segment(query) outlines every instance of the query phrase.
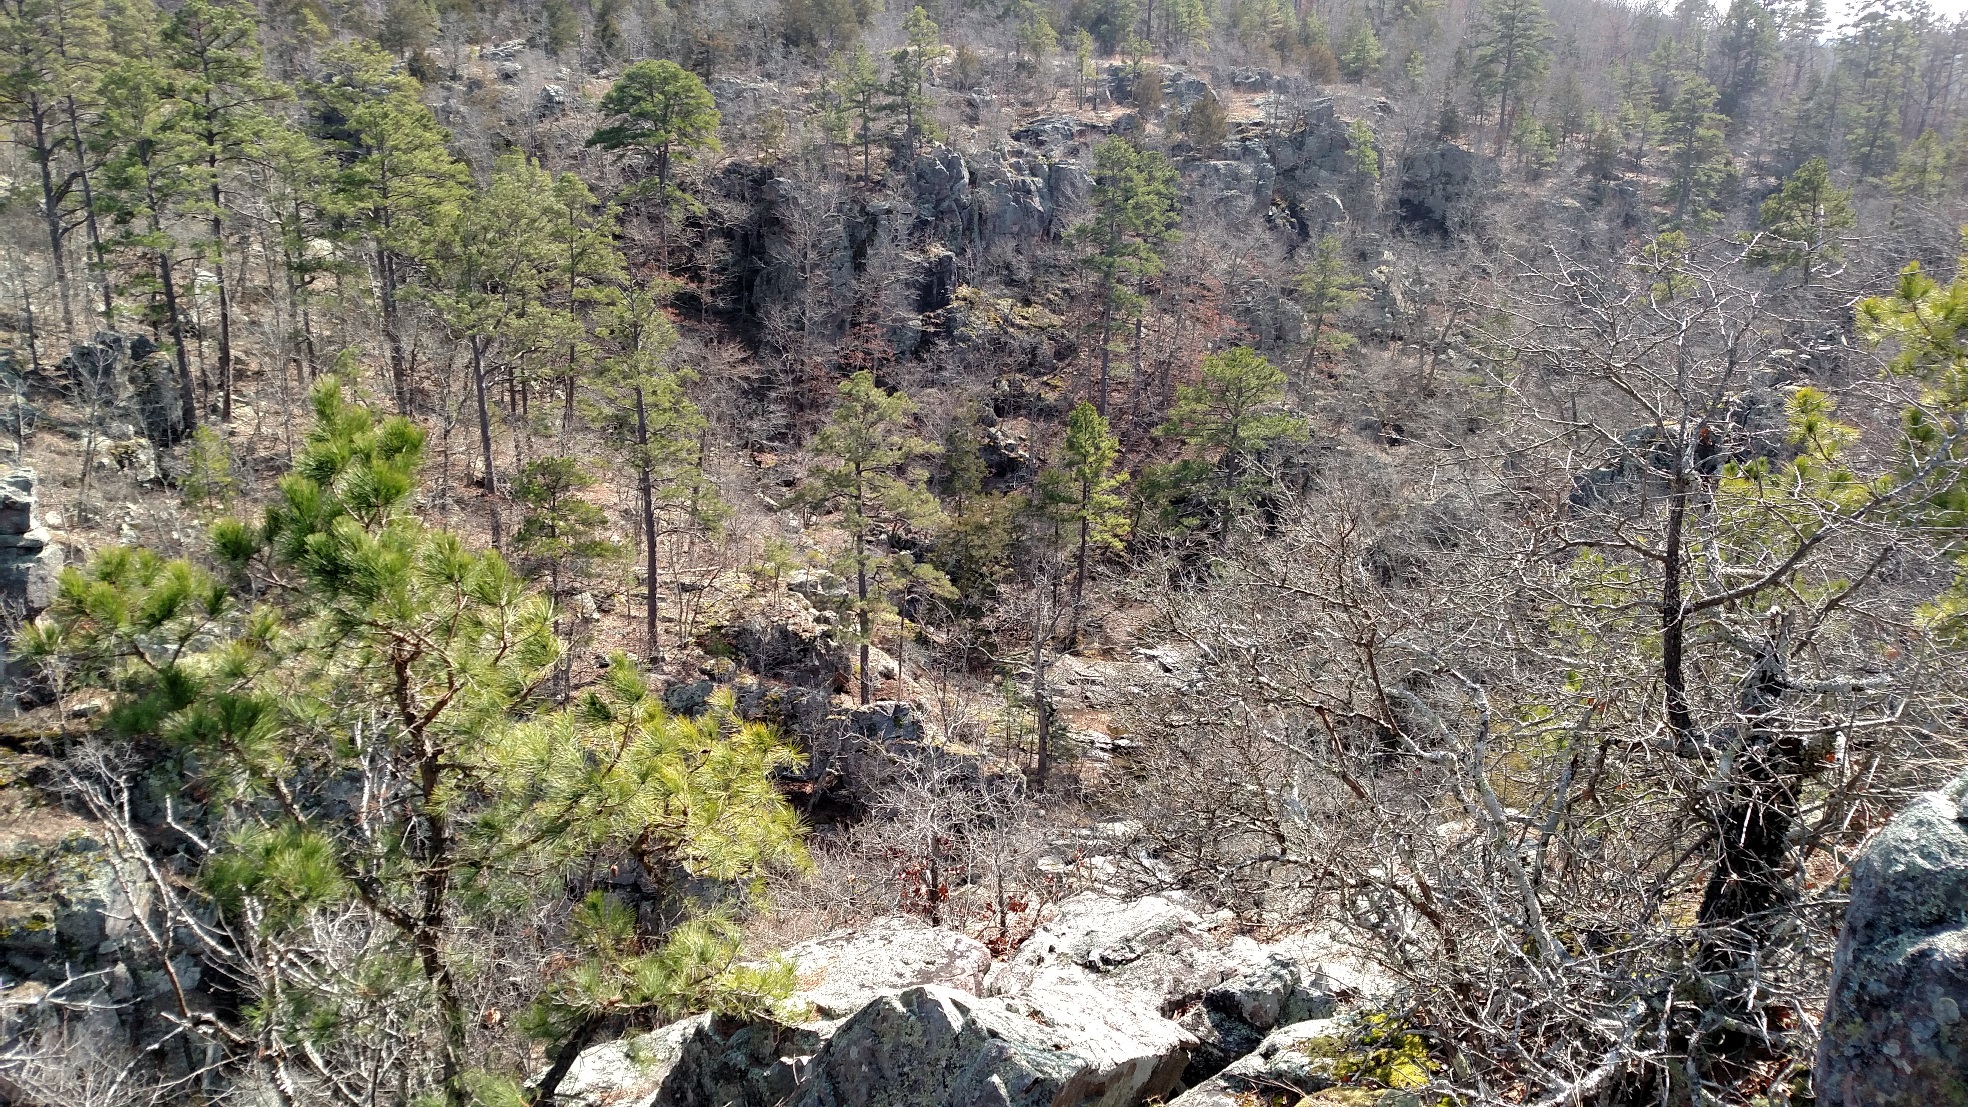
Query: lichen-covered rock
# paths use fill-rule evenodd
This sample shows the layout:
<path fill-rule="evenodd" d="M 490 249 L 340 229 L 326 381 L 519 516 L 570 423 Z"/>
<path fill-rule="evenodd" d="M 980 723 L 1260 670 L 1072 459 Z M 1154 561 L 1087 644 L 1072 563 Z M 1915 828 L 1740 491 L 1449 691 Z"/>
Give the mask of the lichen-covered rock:
<path fill-rule="evenodd" d="M 583 1050 L 557 1090 L 557 1100 L 572 1107 L 698 1107 L 707 1103 L 726 1107 L 773 1107 L 795 1092 L 807 1058 L 821 1047 L 832 1024 L 789 1025 L 768 1021 L 734 1021 L 701 1014 L 652 1032 Z"/>
<path fill-rule="evenodd" d="M 1257 1047 L 1212 1077 L 1202 1081 L 1171 1102 L 1169 1107 L 1246 1107 L 1254 1095 L 1285 1096 L 1309 1095 L 1334 1084 L 1334 1054 L 1343 1048 L 1344 1030 L 1338 1020 L 1329 1018 L 1300 1022 L 1282 1027 L 1265 1037 Z"/>
<path fill-rule="evenodd" d="M 1062 902 L 1056 916 L 1037 931 L 1009 960 L 993 968 L 985 984 L 986 994 L 1002 996 L 1027 994 L 1044 987 L 1098 986 L 1114 992 L 1133 992 L 1139 1000 L 1163 1009 L 1194 999 L 1244 968 L 1244 959 L 1225 950 L 1197 913 L 1165 894 L 1123 899 L 1086 892 Z"/>
<path fill-rule="evenodd" d="M 801 989 L 794 1001 L 809 1003 L 821 1018 L 844 1018 L 883 993 L 922 984 L 936 984 L 974 993 L 979 990 L 993 959 L 988 948 L 973 938 L 907 917 L 882 918 L 854 930 L 832 933 L 788 948 L 783 955 L 792 962 Z"/>
<path fill-rule="evenodd" d="M 1090 991 L 1043 991 L 1015 999 L 982 999 L 931 984 L 882 997 L 843 1022 L 812 1061 L 793 1105 L 804 1107 L 1126 1107 L 1171 1091 L 1180 1077 L 1192 1039 L 1176 1025 L 1148 1010 Z"/>
<path fill-rule="evenodd" d="M 1968 1103 L 1968 964 L 1968 773 L 1943 790 L 1919 797 L 1870 843 L 1853 865 L 1851 895 L 1840 938 L 1815 1071 L 1818 1102 L 1826 1107 L 1960 1107 Z"/>

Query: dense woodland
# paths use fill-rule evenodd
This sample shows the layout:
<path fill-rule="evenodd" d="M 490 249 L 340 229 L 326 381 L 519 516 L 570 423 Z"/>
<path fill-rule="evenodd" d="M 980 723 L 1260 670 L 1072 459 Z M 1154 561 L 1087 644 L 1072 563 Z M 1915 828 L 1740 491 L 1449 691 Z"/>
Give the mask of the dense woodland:
<path fill-rule="evenodd" d="M 70 564 L 51 596 L 11 608 L 9 748 L 46 764 L 32 780 L 131 876 L 136 999 L 79 960 L 5 969 L 3 1083 L 15 1103 L 546 1104 L 584 1046 L 701 1011 L 776 1018 L 796 985 L 773 949 L 822 930 L 905 913 L 1012 948 L 1084 874 L 1055 860 L 1077 828 L 1124 835 L 1103 880 L 1183 890 L 1253 930 L 1324 927 L 1401 983 L 1377 1017 L 1417 1042 L 1413 1103 L 1806 1104 L 1847 861 L 1903 800 L 1959 766 L 1968 687 L 1968 273 L 1968 22 L 1913 0 L 1864 0 L 1838 21 L 1820 1 L 1036 0 L 882 7 L 863 0 L 0 0 L 0 421 Z M 844 758 L 841 734 L 907 717 L 875 770 Z"/>

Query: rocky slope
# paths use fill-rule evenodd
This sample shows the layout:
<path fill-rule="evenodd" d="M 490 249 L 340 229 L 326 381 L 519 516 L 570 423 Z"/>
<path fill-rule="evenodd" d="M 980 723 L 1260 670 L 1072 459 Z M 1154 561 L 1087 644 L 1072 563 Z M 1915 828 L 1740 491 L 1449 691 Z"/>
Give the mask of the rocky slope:
<path fill-rule="evenodd" d="M 1253 1091 L 1311 1093 L 1335 1084 L 1334 1056 L 1343 1052 L 1352 1030 L 1346 1016 L 1373 998 L 1390 995 L 1393 985 L 1320 935 L 1301 935 L 1264 943 L 1232 933 L 1227 919 L 1200 916 L 1174 891 L 1130 900 L 1089 893 L 1063 902 L 1056 916 L 1007 958 L 995 963 L 982 943 L 902 917 L 803 943 L 786 951 L 803 987 L 789 1004 L 792 1020 L 743 1022 L 706 1015 L 586 1050 L 561 1088 L 566 1101 L 588 1107 L 686 1107 L 697 1104 L 889 1107 L 986 1104 L 1121 1107 L 1155 1100 L 1195 1107 L 1232 1103 Z"/>

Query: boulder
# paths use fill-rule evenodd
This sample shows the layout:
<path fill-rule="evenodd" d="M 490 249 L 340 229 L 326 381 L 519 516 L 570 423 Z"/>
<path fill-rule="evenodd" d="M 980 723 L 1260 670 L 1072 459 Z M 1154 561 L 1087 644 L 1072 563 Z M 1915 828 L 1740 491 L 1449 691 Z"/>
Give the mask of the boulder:
<path fill-rule="evenodd" d="M 1313 935 L 1265 946 L 1241 973 L 1208 990 L 1201 1001 L 1177 1020 L 1199 1040 L 1184 1078 L 1194 1086 L 1250 1054 L 1268 1034 L 1280 1026 L 1331 1019 L 1352 1008 L 1360 1000 L 1392 991 L 1392 983 L 1362 967 L 1341 950 Z"/>
<path fill-rule="evenodd" d="M 985 427 L 978 449 L 979 457 L 986 469 L 984 484 L 988 491 L 1005 492 L 1029 487 L 1036 482 L 1042 464 L 1025 442 L 999 426 Z"/>
<path fill-rule="evenodd" d="M 1826 1107 L 1962 1107 L 1968 1099 L 1968 913 L 1968 773 L 1942 790 L 1919 797 L 1871 841 L 1852 866 L 1851 893 L 1839 942 L 1815 1068 L 1817 1101 Z"/>
<path fill-rule="evenodd" d="M 542 85 L 537 95 L 535 105 L 535 115 L 537 119 L 543 120 L 560 117 L 566 114 L 569 100 L 565 86 L 549 83 Z"/>
<path fill-rule="evenodd" d="M 912 167 L 912 187 L 914 204 L 918 218 L 927 222 L 942 220 L 959 220 L 970 205 L 969 168 L 961 153 L 937 143 L 917 156 Z"/>
<path fill-rule="evenodd" d="M 733 1021 L 706 1014 L 693 1017 L 655 1031 L 588 1048 L 580 1054 L 557 1090 L 557 1102 L 574 1107 L 697 1107 L 706 1103 L 725 1107 L 774 1107 L 795 1092 L 806 1059 L 820 1049 L 832 1024 L 783 1024 L 770 1021 Z"/>
<path fill-rule="evenodd" d="M 1104 990 L 1165 1011 L 1192 1001 L 1241 971 L 1256 954 L 1255 942 L 1246 949 L 1225 949 L 1211 933 L 1202 917 L 1176 901 L 1173 893 L 1125 899 L 1094 893 L 1083 893 L 1063 901 L 1056 916 L 1039 929 L 1007 961 L 994 967 L 985 983 L 986 994 L 1000 996 L 1022 995 L 1049 988 L 1090 988 Z"/>
<path fill-rule="evenodd" d="M 1056 152 L 1074 145 L 1080 134 L 1088 125 L 1075 117 L 1069 116 L 1054 116 L 1037 119 L 1013 131 L 1010 136 L 1013 140 L 1023 145 Z"/>
<path fill-rule="evenodd" d="M 1481 201 L 1495 182 L 1498 172 L 1495 160 L 1449 142 L 1439 142 L 1401 157 L 1398 193 L 1399 220 L 1411 230 L 1447 237 L 1461 234 L 1476 215 Z"/>
<path fill-rule="evenodd" d="M 1345 1037 L 1339 1020 L 1328 1018 L 1292 1023 L 1269 1034 L 1249 1052 L 1209 1078 L 1204 1079 L 1170 1102 L 1169 1107 L 1240 1107 L 1282 1096 L 1287 1103 L 1333 1086 L 1334 1057 Z"/>
<path fill-rule="evenodd" d="M 835 932 L 788 948 L 783 955 L 792 963 L 801 988 L 793 1002 L 810 1004 L 820 1018 L 843 1019 L 882 994 L 917 985 L 934 984 L 973 993 L 979 992 L 993 958 L 988 948 L 975 939 L 904 916 L 881 918 L 854 930 Z"/>
<path fill-rule="evenodd" d="M 1050 989 L 1014 999 L 982 999 L 933 984 L 877 998 L 841 1024 L 810 1062 L 800 1092 L 790 1101 L 797 1107 L 1124 1107 L 1171 1092 L 1179 1081 L 1192 1037 L 1150 1009 L 1088 990 Z"/>
<path fill-rule="evenodd" d="M 768 597 L 746 616 L 711 633 L 734 651 L 746 668 L 760 676 L 813 688 L 844 687 L 855 663 L 851 651 L 841 644 L 812 602 L 795 592 Z"/>
<path fill-rule="evenodd" d="M 37 509 L 37 472 L 31 467 L 19 467 L 0 477 L 0 601 L 10 613 L 31 620 L 54 601 L 65 560 L 64 550 L 41 521 Z"/>
<path fill-rule="evenodd" d="M 139 428 L 152 443 L 169 446 L 185 436 L 182 395 L 175 365 L 151 340 L 141 335 L 127 337 L 115 331 L 100 331 L 90 343 L 76 345 L 59 366 L 68 390 L 101 418 L 120 419 Z"/>

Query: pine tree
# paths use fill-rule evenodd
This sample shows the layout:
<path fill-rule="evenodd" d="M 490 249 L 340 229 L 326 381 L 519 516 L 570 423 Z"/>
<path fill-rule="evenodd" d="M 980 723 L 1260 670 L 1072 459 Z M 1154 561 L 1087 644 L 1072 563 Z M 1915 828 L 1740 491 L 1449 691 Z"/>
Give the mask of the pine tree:
<path fill-rule="evenodd" d="M 1298 275 L 1293 284 L 1301 306 L 1311 317 L 1311 331 L 1308 337 L 1304 372 L 1309 374 L 1327 324 L 1347 306 L 1359 298 L 1362 282 L 1347 265 L 1341 240 L 1335 235 L 1323 235 L 1315 246 L 1311 262 Z"/>
<path fill-rule="evenodd" d="M 319 371 L 314 308 L 320 284 L 338 292 L 337 284 L 324 279 L 345 273 L 351 268 L 335 254 L 319 248 L 324 241 L 344 245 L 352 241 L 346 227 L 348 215 L 337 189 L 339 168 L 322 145 L 298 129 L 281 127 L 271 130 L 255 147 L 248 165 L 249 191 L 256 191 L 261 199 L 263 243 L 277 249 L 285 296 L 279 303 L 279 356 L 283 407 L 289 411 L 299 392 L 288 392 L 286 371 L 290 362 L 311 378 Z"/>
<path fill-rule="evenodd" d="M 667 249 L 667 212 L 673 192 L 670 182 L 674 161 L 690 160 L 702 152 L 715 152 L 721 148 L 717 134 L 722 119 L 711 95 L 700 77 L 667 60 L 639 61 L 628 66 L 600 101 L 600 113 L 607 122 L 590 136 L 586 144 L 610 151 L 636 151 L 654 163 L 659 232 Z"/>
<path fill-rule="evenodd" d="M 1082 400 L 1070 414 L 1058 464 L 1043 473 L 1040 493 L 1042 508 L 1063 529 L 1073 551 L 1074 569 L 1069 643 L 1077 641 L 1083 617 L 1085 587 L 1091 558 L 1098 550 L 1120 551 L 1131 528 L 1124 491 L 1129 476 L 1118 468 L 1121 446 L 1109 423 L 1092 405 Z"/>
<path fill-rule="evenodd" d="M 941 44 L 939 29 L 920 5 L 912 8 L 905 21 L 906 45 L 890 54 L 891 75 L 886 87 L 888 98 L 886 110 L 903 118 L 903 141 L 913 155 L 923 135 L 930 130 L 926 86 L 930 67 L 945 51 Z"/>
<path fill-rule="evenodd" d="M 1728 119 L 1715 111 L 1716 91 L 1706 79 L 1689 72 L 1675 76 L 1675 92 L 1656 124 L 1669 175 L 1662 193 L 1673 225 L 1700 228 L 1715 222 L 1738 178 L 1723 133 Z"/>
<path fill-rule="evenodd" d="M 961 609 L 967 614 L 983 613 L 994 598 L 999 582 L 1007 569 L 1014 538 L 1012 520 L 1022 497 L 991 492 L 985 487 L 990 472 L 982 457 L 983 440 L 976 413 L 970 411 L 955 421 L 943 436 L 933 488 L 946 504 L 944 527 L 936 542 L 934 562 L 949 580 Z"/>
<path fill-rule="evenodd" d="M 1769 82 L 1777 51 L 1778 39 L 1774 14 L 1758 0 L 1732 0 L 1719 28 L 1712 64 L 1717 75 L 1718 109 L 1736 125 L 1746 122 L 1754 98 Z"/>
<path fill-rule="evenodd" d="M 1043 64 L 1047 57 L 1059 48 L 1058 35 L 1046 13 L 1031 0 L 1018 0 L 1012 7 L 1012 14 L 1018 28 L 1018 47 L 1022 56 L 1029 59 L 1035 68 Z"/>
<path fill-rule="evenodd" d="M 863 181 L 871 179 L 871 146 L 874 136 L 875 119 L 881 110 L 883 86 L 879 71 L 864 46 L 857 44 L 852 52 L 836 57 L 827 87 L 840 103 L 855 119 L 854 137 L 858 139 L 863 155 Z"/>
<path fill-rule="evenodd" d="M 402 302 L 405 288 L 438 251 L 438 231 L 455 221 L 468 193 L 469 173 L 448 149 L 449 136 L 422 101 L 416 80 L 397 73 L 386 54 L 359 42 L 332 47 L 320 59 L 325 78 L 306 86 L 305 102 L 315 130 L 340 167 L 333 198 L 368 242 L 397 412 L 408 415 L 414 409 L 414 388 L 409 376 L 409 344 Z"/>
<path fill-rule="evenodd" d="M 618 544 L 602 536 L 608 520 L 604 511 L 581 495 L 596 483 L 579 458 L 553 456 L 536 459 L 522 467 L 514 484 L 515 496 L 523 507 L 513 542 L 519 555 L 545 567 L 550 577 L 549 598 L 558 598 L 562 593 L 564 576 L 578 573 L 586 563 L 615 557 L 620 551 Z"/>
<path fill-rule="evenodd" d="M 1162 248 L 1175 237 L 1177 218 L 1176 174 L 1165 156 L 1117 136 L 1105 140 L 1095 151 L 1094 217 L 1074 228 L 1071 238 L 1085 253 L 1085 264 L 1098 276 L 1100 292 L 1100 361 L 1096 408 L 1104 416 L 1108 411 L 1115 321 L 1139 309 L 1142 299 L 1136 286 L 1163 271 Z"/>
<path fill-rule="evenodd" d="M 1229 136 L 1228 114 L 1214 91 L 1206 90 L 1203 95 L 1177 116 L 1177 128 L 1188 143 L 1199 151 L 1211 151 L 1222 145 Z"/>
<path fill-rule="evenodd" d="M 682 528 L 716 529 L 727 511 L 704 468 L 708 420 L 687 393 L 693 377 L 686 371 L 669 368 L 664 362 L 678 335 L 660 304 L 661 288 L 632 288 L 609 308 L 606 338 L 616 351 L 604 366 L 598 382 L 599 398 L 615 443 L 636 470 L 644 560 L 645 603 L 644 654 L 652 661 L 662 658 L 660 546 L 663 535 Z"/>
<path fill-rule="evenodd" d="M 1849 121 L 1844 136 L 1861 179 L 1876 177 L 1889 171 L 1897 157 L 1902 105 L 1917 46 L 1916 22 L 1926 11 L 1908 0 L 1861 0 L 1844 37 L 1837 44 L 1837 54 L 1847 90 L 1843 110 Z"/>
<path fill-rule="evenodd" d="M 1282 372 L 1249 347 L 1237 347 L 1203 358 L 1200 381 L 1178 389 L 1176 403 L 1158 432 L 1183 442 L 1194 456 L 1174 468 L 1172 485 L 1205 506 L 1205 520 L 1213 520 L 1219 543 L 1228 541 L 1240 519 L 1272 490 L 1271 477 L 1260 467 L 1261 454 L 1278 443 L 1305 439 L 1309 432 L 1304 420 L 1283 407 L 1286 379 Z"/>
<path fill-rule="evenodd" d="M 1892 174 L 1888 176 L 1886 183 L 1896 196 L 1922 201 L 1932 201 L 1939 198 L 1946 190 L 1949 174 L 1947 153 L 1936 133 L 1929 130 L 1921 133 L 1903 152 Z"/>
<path fill-rule="evenodd" d="M 171 228 L 177 217 L 194 200 L 200 152 L 164 93 L 170 79 L 163 69 L 147 60 L 129 59 L 110 71 L 102 80 L 103 126 L 97 141 L 107 156 L 103 167 L 104 203 L 112 221 L 112 247 L 137 253 L 149 259 L 153 276 L 144 282 L 162 298 L 161 330 L 169 336 L 180 389 L 179 434 L 191 434 L 200 422 L 197 388 L 191 370 L 177 271 L 183 246 Z"/>
<path fill-rule="evenodd" d="M 404 419 L 378 420 L 327 383 L 315 395 L 316 427 L 261 521 L 222 521 L 213 534 L 231 583 L 144 550 L 110 547 L 64 577 L 56 604 L 23 643 L 28 653 L 113 700 L 104 735 L 130 753 L 162 747 L 178 770 L 156 776 L 205 854 L 195 880 L 174 890 L 209 928 L 200 953 L 232 974 L 249 1006 L 212 1013 L 226 1033 L 299 1077 L 330 1078 L 334 1059 L 372 1048 L 366 1028 L 379 1018 L 401 1025 L 384 1088 L 362 1093 L 461 1106 L 525 1073 L 474 1073 L 472 996 L 493 961 L 472 945 L 500 915 L 604 856 L 632 857 L 650 869 L 754 887 L 770 867 L 803 864 L 796 818 L 771 781 L 796 755 L 767 728 L 740 719 L 728 694 L 695 721 L 670 716 L 635 664 L 616 656 L 602 685 L 562 712 L 538 701 L 536 689 L 562 655 L 544 600 L 530 593 L 496 553 L 481 553 L 410 514 L 424 435 Z M 646 910 L 681 924 L 643 938 L 650 963 L 609 959 L 640 988 L 620 1002 L 677 1015 L 699 1008 L 762 1013 L 791 988 L 782 968 L 733 966 L 731 933 L 679 889 L 666 890 Z M 595 977 L 576 971 L 543 984 L 530 1022 L 562 1074 L 611 1003 L 579 986 Z M 364 931 L 358 944 L 294 940 L 328 918 Z M 572 945 L 602 956 L 577 922 Z"/>
<path fill-rule="evenodd" d="M 1362 21 L 1355 25 L 1337 56 L 1341 71 L 1348 80 L 1356 82 L 1366 81 L 1378 73 L 1385 58 L 1385 51 L 1370 22 Z"/>
<path fill-rule="evenodd" d="M 1810 285 L 1816 263 L 1835 261 L 1842 253 L 1835 232 L 1853 227 L 1855 219 L 1850 193 L 1833 185 L 1824 159 L 1814 158 L 1788 178 L 1777 193 L 1764 201 L 1760 210 L 1760 233 L 1749 255 L 1749 261 L 1778 271 L 1800 269 L 1802 285 Z"/>
<path fill-rule="evenodd" d="M 800 503 L 832 514 L 850 540 L 838 563 L 841 575 L 855 581 L 850 602 L 859 644 L 859 696 L 864 705 L 873 699 L 871 651 L 876 621 L 895 612 L 893 597 L 919 581 L 947 590 L 947 581 L 935 568 L 917 563 L 908 552 L 884 548 L 886 534 L 906 529 L 931 530 L 940 520 L 940 512 L 915 462 L 937 453 L 934 445 L 910 434 L 909 423 L 917 408 L 908 396 L 883 390 L 866 369 L 840 383 L 835 411 L 811 444 L 816 462 L 801 493 Z"/>
<path fill-rule="evenodd" d="M 258 14 L 250 4 L 231 0 L 187 0 L 163 27 L 162 44 L 172 73 L 171 94 L 183 119 L 179 128 L 196 142 L 209 240 L 204 244 L 211 257 L 218 312 L 217 365 L 221 420 L 230 422 L 234 381 L 233 310 L 227 272 L 227 175 L 271 124 L 266 108 L 288 96 L 288 89 L 264 77 L 259 49 Z"/>
<path fill-rule="evenodd" d="M 88 40 L 100 34 L 100 23 L 87 4 L 74 0 L 3 0 L 0 4 L 0 109 L 16 143 L 22 146 L 37 175 L 40 195 L 39 214 L 47 240 L 64 334 L 75 333 L 74 309 L 65 247 L 68 213 L 76 206 L 70 192 L 77 180 L 63 164 L 64 154 L 79 157 L 78 133 L 73 126 L 73 97 L 87 81 L 76 56 Z"/>
<path fill-rule="evenodd" d="M 488 383 L 499 346 L 534 323 L 527 317 L 543 300 L 559 257 L 553 235 L 556 220 L 555 177 L 530 159 L 511 156 L 501 159 L 488 184 L 460 208 L 435 243 L 440 281 L 428 294 L 450 331 L 469 345 L 485 494 L 494 500 L 490 526 L 495 547 L 501 541 L 501 529 L 496 500 L 499 486 L 491 425 Z"/>
<path fill-rule="evenodd" d="M 1497 127 L 1496 152 L 1500 157 L 1522 101 L 1539 84 L 1550 62 L 1550 25 L 1541 0 L 1485 0 L 1474 30 L 1476 38 L 1472 74 L 1478 92 L 1495 99 L 1497 106 Z"/>

